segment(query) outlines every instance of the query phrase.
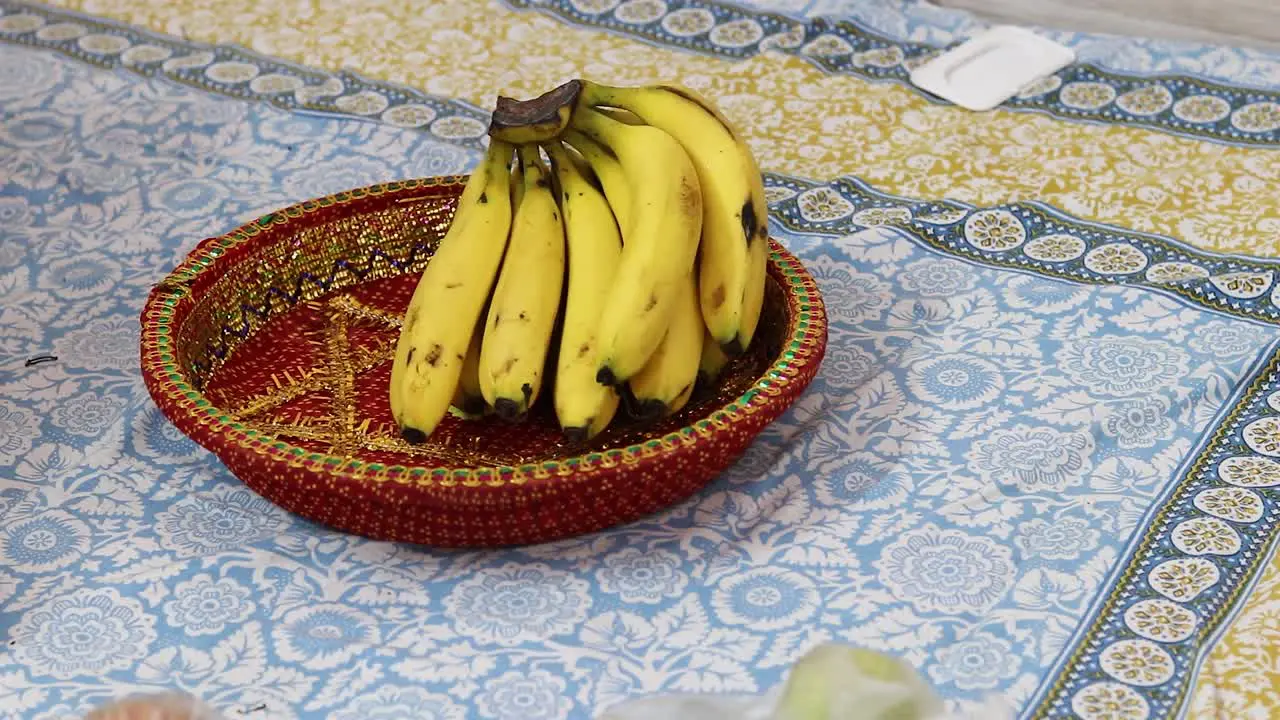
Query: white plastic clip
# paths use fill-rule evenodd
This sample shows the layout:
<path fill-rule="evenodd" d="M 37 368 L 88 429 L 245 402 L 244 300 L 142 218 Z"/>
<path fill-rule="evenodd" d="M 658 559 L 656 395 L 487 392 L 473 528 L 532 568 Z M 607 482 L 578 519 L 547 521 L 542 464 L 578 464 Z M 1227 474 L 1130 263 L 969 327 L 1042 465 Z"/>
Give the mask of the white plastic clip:
<path fill-rule="evenodd" d="M 997 26 L 970 39 L 913 70 L 909 76 L 914 85 L 965 108 L 976 111 L 985 111 L 996 107 L 1032 83 L 1061 69 L 1074 61 L 1075 55 L 1071 49 L 1027 30 L 1014 26 Z"/>

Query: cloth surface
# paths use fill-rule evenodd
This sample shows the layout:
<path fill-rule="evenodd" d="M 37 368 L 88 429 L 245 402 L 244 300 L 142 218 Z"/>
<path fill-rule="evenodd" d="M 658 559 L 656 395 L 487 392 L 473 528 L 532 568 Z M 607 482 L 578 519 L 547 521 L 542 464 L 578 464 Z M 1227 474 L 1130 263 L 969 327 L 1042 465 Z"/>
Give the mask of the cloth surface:
<path fill-rule="evenodd" d="M 1261 53 L 1060 33 L 1096 67 L 1074 66 L 993 114 L 973 114 L 932 102 L 901 82 L 907 65 L 977 25 L 918 3 L 721 4 L 648 0 L 521 3 L 314 3 L 85 1 L 67 10 L 0 0 L 0 630 L 0 718 L 73 719 L 110 695 L 178 687 L 237 718 L 588 718 L 621 699 L 665 692 L 752 692 L 770 687 L 806 648 L 830 638 L 896 652 L 913 662 L 959 711 L 999 692 L 1027 718 L 1268 717 L 1280 711 L 1275 672 L 1280 576 L 1272 564 L 1280 451 L 1277 337 L 1280 140 L 1277 58 Z M 256 496 L 168 424 L 148 399 L 137 369 L 137 313 L 147 292 L 197 241 L 295 201 L 381 181 L 467 171 L 479 157 L 486 109 L 499 91 L 531 96 L 577 74 L 622 83 L 672 79 L 704 92 L 744 129 L 766 170 L 773 232 L 820 280 L 832 324 L 828 357 L 811 390 L 723 477 L 686 503 L 627 527 L 552 545 L 499 552 L 445 552 L 364 541 L 293 518 Z"/>

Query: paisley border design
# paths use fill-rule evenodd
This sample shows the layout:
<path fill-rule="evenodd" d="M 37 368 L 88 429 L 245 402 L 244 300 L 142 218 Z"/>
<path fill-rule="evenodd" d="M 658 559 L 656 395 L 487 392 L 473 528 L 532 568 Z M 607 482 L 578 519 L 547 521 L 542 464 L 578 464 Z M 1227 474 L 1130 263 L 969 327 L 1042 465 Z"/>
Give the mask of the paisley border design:
<path fill-rule="evenodd" d="M 55 51 L 99 67 L 123 68 L 148 77 L 159 77 L 217 94 L 252 101 L 265 102 L 285 110 L 325 112 L 376 120 L 398 127 L 425 130 L 440 140 L 474 149 L 486 146 L 488 113 L 462 101 L 441 99 L 407 87 L 384 81 L 375 82 L 351 72 L 330 73 L 268 57 L 234 46 L 213 46 L 148 31 L 127 24 L 13 0 L 0 0 L 0 41 Z"/>
<path fill-rule="evenodd" d="M 982 209 L 955 201 L 919 202 L 882 193 L 856 178 L 843 178 L 827 185 L 774 174 L 766 174 L 766 191 L 774 219 L 793 231 L 821 233 L 846 233 L 861 227 L 888 225 L 899 226 L 935 249 L 995 266 L 1031 270 L 1038 274 L 1097 284 L 1142 285 L 1223 313 L 1272 323 L 1280 321 L 1280 261 L 1215 254 L 1166 238 L 1080 221 L 1041 203 L 1023 202 Z"/>
<path fill-rule="evenodd" d="M 1120 566 L 1120 574 L 1085 630 L 1076 636 L 1061 667 L 1027 716 L 1036 720 L 1073 714 L 1084 719 L 1174 717 L 1187 696 L 1201 657 L 1212 651 L 1212 643 L 1273 551 L 1279 536 L 1280 458 L 1280 355 L 1274 345 L 1263 356 L 1262 367 L 1253 372 L 1242 396 L 1208 436 L 1208 442 L 1146 525 L 1132 554 Z"/>
<path fill-rule="evenodd" d="M 230 45 L 208 45 L 142 30 L 122 23 L 17 0 L 0 0 L 0 40 L 56 51 L 102 67 L 125 67 L 146 76 L 162 76 L 182 84 L 242 99 L 268 102 L 284 109 L 329 112 L 380 120 L 399 127 L 425 128 L 442 139 L 473 148 L 482 147 L 486 113 L 465 102 L 439 99 L 403 85 L 371 80 L 349 71 L 330 73 L 285 62 Z M 818 17 L 803 24 L 780 16 L 699 0 L 628 0 L 620 4 L 607 0 L 503 0 L 516 9 L 530 9 L 590 28 L 624 34 L 652 43 L 732 58 L 745 58 L 772 49 L 801 56 L 827 72 L 851 74 L 871 80 L 895 82 L 942 105 L 946 102 L 920 90 L 909 82 L 909 69 L 939 53 L 940 49 L 917 43 L 898 43 L 848 21 L 832 22 Z M 1183 136 L 1249 146 L 1280 144 L 1280 93 L 1227 86 L 1188 76 L 1129 76 L 1083 64 L 1073 65 L 1027 88 L 1001 107 L 1078 121 L 1137 126 Z M 626 10 L 652 3 L 655 13 L 627 16 Z M 594 15 L 580 8 L 603 8 Z M 619 12 L 637 22 L 618 20 Z"/>
<path fill-rule="evenodd" d="M 1110 707 L 1110 717 L 1141 717 L 1177 710 L 1192 678 L 1200 642 L 1210 639 L 1264 563 L 1280 519 L 1280 425 L 1280 355 L 1273 353 L 1222 422 L 1207 437 L 1208 443 L 1150 522 L 1130 559 L 1119 569 L 1118 580 L 1046 683 L 1032 717 L 1049 717 L 1074 712 L 1082 717 L 1103 717 L 1094 708 Z M 1083 222 L 1036 202 L 981 208 L 951 201 L 919 202 L 878 192 L 854 178 L 823 185 L 779 175 L 765 176 L 775 221 L 799 232 L 844 233 L 875 225 L 895 225 L 940 251 L 993 265 L 1097 284 L 1139 284 L 1217 311 L 1270 323 L 1280 322 L 1280 262 L 1210 253 L 1164 238 Z M 458 135 L 458 124 L 483 123 L 484 113 L 467 103 L 442 99 L 348 73 L 330 74 L 223 46 L 215 48 L 88 17 L 0 0 L 0 22 L 21 15 L 40 18 L 40 27 L 18 32 L 0 29 L 0 40 L 61 52 L 101 67 L 125 69 L 252 101 L 266 101 L 283 108 L 365 118 L 428 132 L 446 141 L 476 147 L 484 145 L 484 135 Z M 1147 617 L 1185 619 L 1192 631 L 1159 634 Z M 429 121 L 411 122 L 391 111 L 404 104 L 436 113 Z M 1234 554 L 1246 561 L 1228 568 L 1212 559 Z M 363 92 L 401 101 L 370 113 L 379 102 Z M 275 75 L 286 90 L 253 80 Z M 62 26 L 41 38 L 38 30 Z"/>
<path fill-rule="evenodd" d="M 726 58 L 748 58 L 767 51 L 778 51 L 801 57 L 828 73 L 853 75 L 871 80 L 896 82 L 939 104 L 950 104 L 912 85 L 909 71 L 946 49 L 915 42 L 898 42 L 853 21 L 814 18 L 806 22 L 709 0 L 501 0 L 515 10 L 531 10 L 579 26 L 623 35 L 654 44 Z M 1233 86 L 1184 75 L 1145 76 L 1116 73 L 1091 64 L 1075 64 L 1027 88 L 1001 107 L 1008 110 L 1036 112 L 1064 119 L 1137 126 L 1190 137 L 1244 145 L 1280 144 L 1280 93 Z"/>

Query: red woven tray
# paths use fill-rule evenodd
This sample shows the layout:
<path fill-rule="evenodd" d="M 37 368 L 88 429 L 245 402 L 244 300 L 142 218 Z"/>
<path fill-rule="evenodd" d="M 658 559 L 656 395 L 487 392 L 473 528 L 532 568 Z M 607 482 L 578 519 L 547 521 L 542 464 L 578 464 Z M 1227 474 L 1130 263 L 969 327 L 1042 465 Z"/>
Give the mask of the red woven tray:
<path fill-rule="evenodd" d="M 386 401 L 388 367 L 400 320 L 419 276 L 447 226 L 466 178 L 446 177 L 379 185 L 304 202 L 203 242 L 150 294 L 142 314 L 141 359 L 146 386 L 160 409 L 183 432 L 218 456 L 241 481 L 285 509 L 332 527 L 373 538 L 443 546 L 490 546 L 541 542 L 589 532 L 637 519 L 691 495 L 737 459 L 757 433 L 788 407 L 814 377 L 826 348 L 825 310 L 814 281 L 794 257 L 774 242 L 764 316 L 751 351 L 731 364 L 714 387 L 701 389 L 682 412 L 655 427 L 612 427 L 586 447 L 568 446 L 545 406 L 520 425 L 448 418 L 423 446 L 400 441 Z"/>

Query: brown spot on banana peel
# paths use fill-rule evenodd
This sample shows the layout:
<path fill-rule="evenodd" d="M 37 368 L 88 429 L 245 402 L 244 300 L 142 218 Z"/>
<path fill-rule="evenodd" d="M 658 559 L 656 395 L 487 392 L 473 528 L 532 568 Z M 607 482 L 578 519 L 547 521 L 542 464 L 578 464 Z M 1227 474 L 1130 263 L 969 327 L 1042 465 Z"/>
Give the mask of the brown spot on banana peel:
<path fill-rule="evenodd" d="M 751 198 L 748 198 L 744 204 L 740 212 L 741 222 L 744 234 L 744 239 L 748 246 L 756 239 L 762 228 L 760 220 L 756 215 Z"/>
<path fill-rule="evenodd" d="M 656 306 L 658 302 L 656 295 L 651 294 L 645 307 L 644 310 L 646 312 L 652 311 Z"/>
<path fill-rule="evenodd" d="M 723 305 L 726 299 L 726 291 L 723 283 L 716 286 L 712 292 L 710 299 L 712 309 L 718 309 Z"/>
<path fill-rule="evenodd" d="M 482 191 L 482 192 L 478 199 L 478 204 L 487 204 L 488 200 L 487 195 L 487 191 Z"/>
<path fill-rule="evenodd" d="M 411 347 L 408 352 L 406 357 L 405 366 L 407 367 L 411 365 L 413 357 L 416 351 L 416 347 Z"/>
<path fill-rule="evenodd" d="M 589 343 L 583 343 L 580 347 L 578 351 L 578 358 L 586 357 L 589 352 L 591 348 Z"/>
<path fill-rule="evenodd" d="M 462 282 L 452 282 L 450 283 L 446 283 L 444 287 L 446 289 L 455 289 L 462 286 Z"/>
<path fill-rule="evenodd" d="M 435 367 L 437 366 L 443 351 L 442 347 L 438 342 L 431 347 L 425 359 L 425 360 L 430 366 Z"/>
<path fill-rule="evenodd" d="M 679 200 L 681 210 L 685 215 L 702 217 L 702 201 L 700 187 L 691 181 L 687 177 L 681 179 L 680 194 Z"/>
<path fill-rule="evenodd" d="M 494 375 L 494 378 L 500 378 L 510 373 L 517 361 L 517 359 L 513 357 L 509 357 L 502 365 Z"/>
<path fill-rule="evenodd" d="M 521 391 L 524 398 L 524 406 L 527 408 L 531 404 L 532 394 L 533 392 L 531 384 L 525 382 L 521 387 Z"/>

